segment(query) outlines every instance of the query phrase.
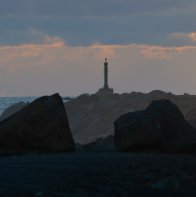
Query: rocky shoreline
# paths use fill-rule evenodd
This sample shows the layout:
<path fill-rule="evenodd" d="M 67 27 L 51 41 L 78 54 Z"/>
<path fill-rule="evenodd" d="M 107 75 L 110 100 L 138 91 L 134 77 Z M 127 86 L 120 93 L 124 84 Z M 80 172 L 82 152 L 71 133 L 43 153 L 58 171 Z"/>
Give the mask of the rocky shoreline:
<path fill-rule="evenodd" d="M 61 97 L 57 94 L 41 97 L 29 104 L 24 106 L 19 110 L 0 122 L 0 151 L 1 155 L 0 160 L 0 196 L 34 196 L 38 197 L 63 196 L 109 196 L 114 197 L 139 196 L 196 196 L 196 129 L 187 122 L 178 107 L 169 100 L 163 99 L 154 101 L 144 110 L 130 112 L 121 116 L 115 121 L 115 125 L 113 133 L 106 131 L 103 134 L 101 129 L 99 136 L 95 135 L 97 130 L 109 126 L 104 124 L 108 122 L 113 124 L 107 114 L 115 114 L 115 116 L 125 109 L 121 106 L 122 111 L 118 111 L 119 107 L 113 108 L 115 102 L 118 102 L 117 95 L 114 95 L 113 102 L 106 102 L 94 96 L 83 95 L 66 103 L 65 108 Z M 71 133 L 77 139 L 75 131 L 73 128 L 74 124 L 78 127 L 80 124 L 81 130 L 80 137 L 84 139 L 87 135 L 86 143 L 81 144 L 74 140 Z M 194 108 L 188 115 L 194 120 Z M 67 118 L 67 109 L 69 114 L 71 109 L 74 116 Z M 93 123 L 96 130 L 90 133 Z M 83 126 L 89 129 L 87 133 L 84 133 Z M 90 117 L 93 122 L 89 121 L 89 128 L 86 121 Z M 73 122 L 73 117 L 78 117 Z"/>
<path fill-rule="evenodd" d="M 184 116 L 187 121 L 189 121 L 194 127 L 196 124 L 196 118 L 194 110 L 196 109 L 196 96 L 187 94 L 181 95 L 175 95 L 169 92 L 165 92 L 158 90 L 154 90 L 154 91 L 147 93 L 134 92 L 121 94 L 112 94 L 102 98 L 95 94 L 91 95 L 85 94 L 81 95 L 74 99 L 65 103 L 65 105 L 70 125 L 75 142 L 82 144 L 90 143 L 94 141 L 99 138 L 103 138 L 109 135 L 114 135 L 114 121 L 122 115 L 129 112 L 144 110 L 152 101 L 156 100 L 165 99 L 169 100 L 177 106 L 180 110 Z"/>

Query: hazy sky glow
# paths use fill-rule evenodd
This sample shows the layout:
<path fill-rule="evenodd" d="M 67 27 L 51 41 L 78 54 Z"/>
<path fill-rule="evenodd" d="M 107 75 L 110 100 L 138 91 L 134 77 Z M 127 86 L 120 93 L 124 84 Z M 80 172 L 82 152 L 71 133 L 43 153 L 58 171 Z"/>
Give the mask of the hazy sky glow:
<path fill-rule="evenodd" d="M 104 58 L 108 57 L 110 66 L 109 79 L 109 85 L 118 93 L 135 91 L 148 92 L 154 89 L 159 89 L 180 94 L 186 92 L 192 94 L 196 94 L 196 33 L 195 25 L 196 11 L 196 0 L 190 0 L 107 0 L 15 0 L 0 0 L 0 96 L 39 96 L 56 92 L 66 96 L 75 96 L 86 92 L 93 93 L 104 84 L 102 82 L 102 70 Z"/>

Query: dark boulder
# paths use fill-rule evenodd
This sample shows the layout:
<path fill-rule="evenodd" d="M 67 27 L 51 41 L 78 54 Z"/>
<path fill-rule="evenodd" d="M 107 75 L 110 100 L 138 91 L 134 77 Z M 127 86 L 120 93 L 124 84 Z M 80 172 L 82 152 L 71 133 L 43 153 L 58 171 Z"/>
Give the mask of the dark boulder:
<path fill-rule="evenodd" d="M 150 149 L 159 150 L 165 152 L 182 152 L 186 151 L 191 152 L 195 150 L 196 146 L 196 131 L 184 118 L 181 112 L 175 104 L 168 100 L 165 99 L 161 100 L 153 101 L 144 111 L 132 112 L 123 115 L 115 121 L 115 130 L 114 141 L 116 146 L 118 150 L 122 151 L 137 150 L 146 150 Z"/>
<path fill-rule="evenodd" d="M 63 102 L 61 98 L 58 94 L 55 94 L 51 96 L 44 96 L 37 99 L 19 111 L 8 118 L 0 122 L 0 154 L 28 153 L 29 152 L 53 152 L 72 151 L 76 148 L 71 134 L 67 117 Z"/>

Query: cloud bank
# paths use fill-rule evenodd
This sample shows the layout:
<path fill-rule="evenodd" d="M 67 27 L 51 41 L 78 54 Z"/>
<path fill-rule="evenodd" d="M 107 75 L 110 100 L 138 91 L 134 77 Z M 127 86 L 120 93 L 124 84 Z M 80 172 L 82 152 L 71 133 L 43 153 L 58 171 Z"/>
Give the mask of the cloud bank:
<path fill-rule="evenodd" d="M 195 31 L 196 3 L 194 0 L 156 0 L 97 0 L 84 0 L 80 1 L 76 0 L 19 0 L 15 1 L 11 0 L 0 0 L 0 26 L 1 30 L 0 35 L 0 44 L 7 44 L 34 43 L 39 41 L 33 33 L 32 35 L 32 29 L 39 31 L 51 36 L 61 36 L 70 46 L 87 46 L 97 42 L 104 44 L 118 44 L 123 45 L 128 43 L 147 44 L 170 46 L 180 46 L 186 44 L 191 44 L 177 39 L 173 39 L 169 36 L 174 33 L 187 33 Z"/>
<path fill-rule="evenodd" d="M 160 89 L 177 93 L 182 93 L 186 92 L 196 94 L 195 84 L 196 40 L 195 17 L 196 19 L 196 4 L 195 0 L 122 0 L 30 0 L 0 0 L 0 96 L 42 95 L 56 92 L 60 92 L 62 95 L 73 96 L 86 92 L 92 93 L 102 86 L 103 72 L 102 70 L 104 58 L 108 57 L 110 65 L 110 85 L 118 92 L 143 91 L 150 91 L 154 89 Z"/>
<path fill-rule="evenodd" d="M 103 61 L 106 56 L 109 60 L 110 65 L 109 78 L 109 84 L 114 88 L 116 92 L 146 91 L 150 91 L 154 89 L 160 89 L 177 93 L 182 93 L 186 92 L 196 94 L 195 84 L 196 80 L 195 76 L 196 70 L 195 61 L 196 63 L 196 46 L 167 47 L 163 46 L 151 45 L 129 44 L 125 45 L 105 45 L 97 43 L 92 45 L 79 47 L 67 45 L 61 37 L 52 37 L 41 34 L 42 39 L 42 43 L 33 44 L 5 45 L 0 45 L 0 95 L 15 96 L 31 96 L 36 95 L 51 94 L 55 92 L 59 92 L 63 95 L 70 96 L 75 96 L 85 92 L 94 93 L 103 85 Z"/>

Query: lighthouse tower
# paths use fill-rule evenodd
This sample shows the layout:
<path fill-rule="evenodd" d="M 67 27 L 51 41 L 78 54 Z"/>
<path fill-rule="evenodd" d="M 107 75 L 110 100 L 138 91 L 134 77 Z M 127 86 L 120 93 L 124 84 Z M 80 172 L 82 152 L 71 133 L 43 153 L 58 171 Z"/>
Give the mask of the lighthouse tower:
<path fill-rule="evenodd" d="M 104 67 L 104 87 L 102 88 L 106 89 L 109 89 L 108 82 L 108 65 L 107 58 L 105 58 Z"/>
<path fill-rule="evenodd" d="M 108 63 L 107 58 L 105 58 L 104 67 L 104 84 L 103 88 L 99 89 L 97 93 L 98 94 L 101 96 L 104 95 L 109 95 L 113 94 L 113 89 L 111 88 L 109 88 L 108 81 Z"/>

